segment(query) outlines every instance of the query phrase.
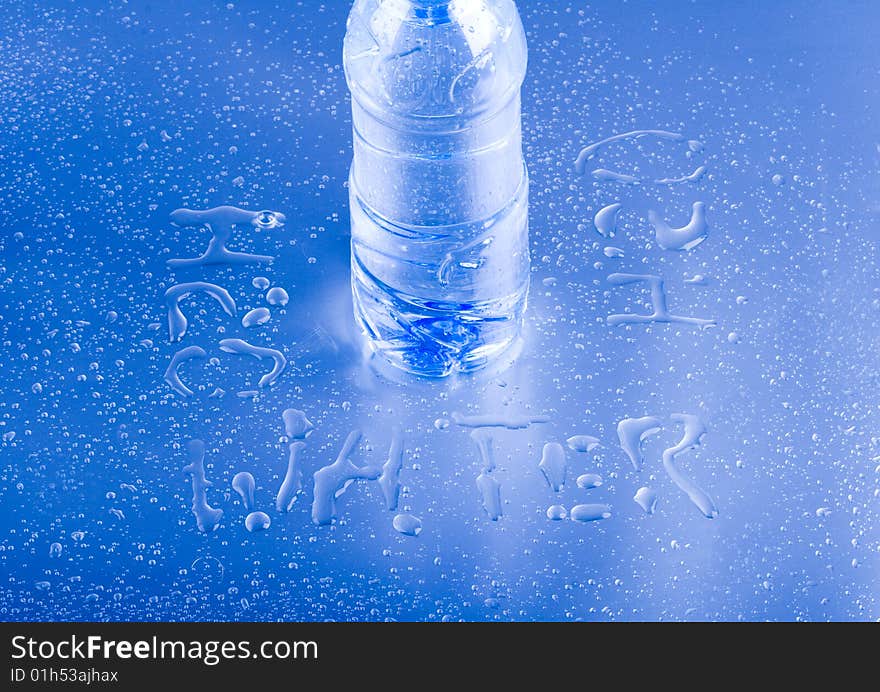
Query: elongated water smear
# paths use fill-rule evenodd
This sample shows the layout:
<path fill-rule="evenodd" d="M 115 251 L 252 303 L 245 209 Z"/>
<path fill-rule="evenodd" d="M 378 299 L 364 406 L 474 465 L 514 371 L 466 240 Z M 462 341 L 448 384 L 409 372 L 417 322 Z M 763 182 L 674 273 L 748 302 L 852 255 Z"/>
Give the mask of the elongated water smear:
<path fill-rule="evenodd" d="M 663 279 L 655 275 L 648 275 L 621 273 L 612 273 L 607 278 L 608 282 L 615 285 L 623 285 L 641 282 L 645 282 L 649 284 L 651 292 L 652 313 L 648 315 L 631 313 L 613 314 L 606 317 L 606 323 L 610 326 L 627 323 L 634 324 L 657 323 L 678 323 L 705 326 L 715 325 L 715 321 L 711 319 L 698 318 L 674 315 L 669 312 Z"/>
<path fill-rule="evenodd" d="M 701 179 L 708 169 L 704 164 L 696 168 L 692 173 L 678 177 L 668 177 L 655 180 L 654 182 L 658 184 L 675 184 L 687 182 L 695 182 Z"/>
<path fill-rule="evenodd" d="M 613 237 L 616 231 L 617 217 L 622 207 L 622 203 L 613 203 L 602 208 L 594 215 L 594 225 L 599 234 L 605 237 Z"/>
<path fill-rule="evenodd" d="M 295 441 L 289 445 L 289 453 L 287 469 L 285 476 L 276 496 L 276 510 L 280 512 L 290 512 L 302 489 L 302 473 L 299 462 L 299 457 L 306 444 L 301 441 Z"/>
<path fill-rule="evenodd" d="M 552 442 L 544 445 L 542 453 L 542 457 L 539 463 L 539 467 L 547 483 L 554 492 L 561 491 L 565 483 L 567 466 L 564 449 L 560 443 Z"/>
<path fill-rule="evenodd" d="M 705 240 L 708 234 L 708 225 L 706 221 L 705 206 L 704 202 L 695 202 L 692 207 L 692 215 L 688 224 L 679 228 L 673 228 L 654 211 L 649 211 L 649 220 L 654 227 L 656 240 L 661 249 L 679 251 L 692 249 Z"/>
<path fill-rule="evenodd" d="M 280 351 L 269 348 L 255 346 L 243 340 L 235 338 L 221 340 L 219 344 L 221 350 L 231 353 L 251 355 L 260 360 L 267 358 L 273 360 L 273 366 L 272 370 L 261 377 L 258 383 L 260 387 L 268 386 L 274 383 L 286 367 L 287 362 L 285 357 Z"/>
<path fill-rule="evenodd" d="M 637 177 L 630 174 L 621 173 L 603 168 L 597 168 L 592 171 L 592 176 L 598 180 L 616 182 L 626 184 L 637 185 L 641 182 Z"/>
<path fill-rule="evenodd" d="M 662 424 L 659 418 L 652 416 L 647 416 L 639 418 L 625 418 L 618 423 L 617 430 L 621 447 L 631 461 L 637 471 L 642 468 L 644 460 L 642 450 L 642 443 L 645 439 L 661 430 Z"/>
<path fill-rule="evenodd" d="M 204 292 L 216 300 L 221 306 L 227 315 L 235 316 L 237 308 L 233 298 L 226 289 L 211 283 L 199 281 L 178 284 L 169 288 L 164 295 L 168 313 L 169 338 L 172 342 L 180 340 L 186 332 L 188 326 L 188 322 L 179 305 L 180 301 L 187 296 L 196 292 Z"/>
<path fill-rule="evenodd" d="M 198 530 L 205 533 L 210 533 L 216 529 L 223 515 L 223 510 L 208 506 L 206 490 L 213 484 L 206 479 L 204 463 L 205 449 L 204 441 L 198 439 L 192 439 L 187 444 L 189 463 L 183 468 L 183 472 L 191 475 L 191 480 L 193 493 L 192 504 L 192 512 L 196 518 Z"/>
<path fill-rule="evenodd" d="M 568 438 L 566 441 L 567 446 L 573 451 L 582 453 L 591 451 L 600 445 L 599 439 L 593 436 L 587 435 L 575 435 Z"/>
<path fill-rule="evenodd" d="M 187 397 L 192 395 L 193 391 L 183 383 L 179 376 L 178 369 L 180 364 L 191 359 L 208 357 L 206 351 L 198 346 L 190 346 L 179 350 L 173 355 L 164 375 L 165 380 L 173 390 L 182 396 Z"/>
<path fill-rule="evenodd" d="M 374 480 L 378 478 L 382 470 L 376 466 L 368 466 L 359 467 L 350 462 L 349 457 L 361 439 L 361 430 L 354 430 L 349 433 L 335 462 L 320 469 L 314 473 L 314 497 L 312 507 L 312 519 L 315 524 L 322 525 L 330 524 L 337 515 L 336 499 L 342 495 L 351 483 L 359 479 Z"/>
<path fill-rule="evenodd" d="M 580 504 L 571 508 L 569 515 L 571 520 L 579 522 L 589 522 L 611 518 L 611 509 L 609 505 L 605 504 Z"/>
<path fill-rule="evenodd" d="M 535 423 L 546 423 L 550 421 L 550 417 L 546 415 L 531 415 L 510 413 L 498 414 L 489 414 L 467 415 L 453 412 L 451 418 L 457 425 L 470 428 L 501 427 L 509 429 L 524 429 Z"/>
<path fill-rule="evenodd" d="M 482 504 L 485 512 L 492 521 L 497 521 L 503 515 L 500 483 L 491 475 L 485 472 L 481 472 L 478 476 L 476 480 L 477 487 L 482 497 Z"/>
<path fill-rule="evenodd" d="M 377 480 L 384 496 L 386 507 L 389 511 L 395 511 L 398 505 L 400 490 L 400 475 L 403 465 L 403 434 L 398 428 L 392 434 L 392 439 L 387 459 L 383 465 L 381 474 Z"/>
<path fill-rule="evenodd" d="M 580 175 L 584 175 L 587 171 L 587 162 L 594 158 L 598 151 L 603 147 L 614 142 L 630 139 L 635 139 L 648 136 L 671 141 L 685 141 L 686 137 L 682 134 L 661 130 L 636 130 L 615 135 L 589 145 L 581 150 L 575 162 L 575 170 Z M 681 183 L 698 181 L 706 173 L 707 168 L 704 164 L 696 168 L 692 173 L 675 177 L 667 177 L 656 179 L 642 179 L 637 176 L 601 168 L 594 169 L 591 175 L 600 180 L 608 180 L 630 184 L 650 183 L 671 185 Z M 695 140 L 688 140 L 687 145 L 691 152 L 702 150 L 702 144 Z"/>
<path fill-rule="evenodd" d="M 575 168 L 578 173 L 582 175 L 586 172 L 586 165 L 587 161 L 593 158 L 600 148 L 608 144 L 618 141 L 629 139 L 634 139 L 646 136 L 653 136 L 662 139 L 677 141 L 683 141 L 686 139 L 684 135 L 677 133 L 661 130 L 636 130 L 614 135 L 586 146 L 580 152 L 575 162 Z"/>
<path fill-rule="evenodd" d="M 477 446 L 479 454 L 480 463 L 480 467 L 483 472 L 489 473 L 495 470 L 496 466 L 494 456 L 493 437 L 487 430 L 478 429 L 471 432 L 470 436 Z"/>
<path fill-rule="evenodd" d="M 476 477 L 476 484 L 480 493 L 484 510 L 492 521 L 496 521 L 502 516 L 501 485 L 492 474 L 496 467 L 495 461 L 492 435 L 487 430 L 477 429 L 470 434 L 471 438 L 476 444 L 479 452 L 481 473 Z"/>
<path fill-rule="evenodd" d="M 235 265 L 272 262 L 274 258 L 270 256 L 231 251 L 226 248 L 227 242 L 231 239 L 234 227 L 248 225 L 254 228 L 270 229 L 282 226 L 286 217 L 281 213 L 267 210 L 255 212 L 229 206 L 222 206 L 206 210 L 177 209 L 171 215 L 171 221 L 177 226 L 203 226 L 208 228 L 213 235 L 206 250 L 199 258 L 169 259 L 167 263 L 169 267 L 178 268 L 217 264 L 231 264 Z"/>
<path fill-rule="evenodd" d="M 664 451 L 662 457 L 664 467 L 667 473 L 676 485 L 687 494 L 690 499 L 705 516 L 710 519 L 717 516 L 717 509 L 711 497 L 701 488 L 683 474 L 675 462 L 676 456 L 696 447 L 706 431 L 705 425 L 697 415 L 677 413 L 670 416 L 673 421 L 683 423 L 685 428 L 683 437 L 678 444 Z"/>

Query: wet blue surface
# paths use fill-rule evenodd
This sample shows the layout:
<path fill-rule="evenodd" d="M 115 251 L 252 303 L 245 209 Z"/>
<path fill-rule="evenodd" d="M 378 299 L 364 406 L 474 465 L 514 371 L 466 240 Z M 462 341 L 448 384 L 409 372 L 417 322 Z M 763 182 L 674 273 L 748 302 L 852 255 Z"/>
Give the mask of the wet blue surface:
<path fill-rule="evenodd" d="M 350 312 L 346 177 L 351 154 L 349 104 L 340 62 L 346 2 L 238 3 L 78 2 L 5 3 L 0 13 L 3 59 L 0 65 L 0 337 L 3 361 L 0 406 L 0 616 L 7 620 L 634 619 L 877 619 L 878 530 L 877 335 L 880 283 L 875 264 L 880 196 L 876 40 L 880 10 L 872 3 L 598 2 L 521 2 L 531 57 L 523 93 L 525 155 L 531 173 L 532 285 L 521 352 L 477 377 L 430 382 L 387 376 L 365 356 Z M 334 462 L 350 430 L 364 433 L 350 460 L 358 467 L 384 464 L 395 427 L 404 435 L 399 512 L 388 511 L 380 483 L 359 479 L 336 502 L 337 520 L 327 527 L 312 522 L 312 473 Z M 283 212 L 285 226 L 237 228 L 228 248 L 276 257 L 273 264 L 168 268 L 166 259 L 200 256 L 211 234 L 169 223 L 174 209 L 226 205 Z M 276 511 L 275 497 L 289 464 L 282 410 L 302 409 L 314 426 L 301 452 L 304 491 L 288 513 Z M 491 521 L 476 481 L 487 465 L 465 424 L 478 415 L 526 425 L 491 431 L 503 516 Z M 227 289 L 238 307 L 234 318 L 203 293 L 182 302 L 189 325 L 180 342 L 169 342 L 164 292 L 179 282 L 207 281 Z M 607 280 L 612 273 L 661 276 L 670 314 L 715 321 L 708 326 L 680 323 L 608 324 L 609 315 L 652 314 L 648 284 Z M 215 532 L 199 533 L 193 513 L 186 443 L 204 440 L 207 503 L 224 511 Z M 661 249 L 649 216 L 684 228 L 697 201 L 705 203 L 706 239 L 688 250 Z M 618 422 L 645 416 L 660 418 L 661 430 L 645 440 L 643 468 L 637 472 L 618 440 Z M 288 366 L 271 387 L 257 385 L 273 364 L 222 351 L 219 341 L 238 338 L 283 352 Z M 232 477 L 243 470 L 255 477 L 254 506 L 272 520 L 267 530 L 249 532 Z M 682 142 L 648 136 L 604 145 L 579 175 L 574 164 L 583 146 L 638 128 L 681 133 Z M 206 353 L 178 370 L 194 395 L 182 398 L 162 379 L 173 353 L 194 345 Z M 566 485 L 555 493 L 539 466 L 546 443 L 565 447 Z M 699 448 L 664 459 L 685 434 L 674 414 L 691 414 L 706 430 Z M 718 512 L 711 520 L 673 481 L 679 471 L 710 498 Z M 615 237 L 603 238 L 592 224 L 597 210 L 620 202 Z M 269 306 L 255 276 L 290 293 L 287 306 Z M 240 317 L 257 306 L 270 308 L 268 323 L 245 329 Z M 595 435 L 601 445 L 578 453 L 564 442 L 573 435 Z M 648 515 L 633 498 L 641 486 L 657 493 L 656 511 Z M 694 182 L 655 184 L 704 166 L 707 172 Z M 601 475 L 601 486 L 580 488 L 575 479 L 586 473 Z M 616 183 L 597 168 L 634 176 L 641 184 Z"/>

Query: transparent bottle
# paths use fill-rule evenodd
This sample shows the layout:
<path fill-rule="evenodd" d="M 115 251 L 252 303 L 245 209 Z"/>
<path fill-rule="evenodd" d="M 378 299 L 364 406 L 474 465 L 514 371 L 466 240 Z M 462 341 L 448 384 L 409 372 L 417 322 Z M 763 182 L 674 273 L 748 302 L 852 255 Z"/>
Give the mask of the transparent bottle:
<path fill-rule="evenodd" d="M 518 336 L 526 303 L 529 279 L 528 213 L 528 177 L 522 156 L 520 90 L 527 64 L 526 38 L 513 0 L 356 0 L 349 16 L 344 46 L 344 69 L 352 96 L 354 157 L 349 180 L 352 242 L 352 288 L 356 315 L 374 350 L 402 370 L 426 376 L 441 376 L 478 369 L 508 348 Z"/>

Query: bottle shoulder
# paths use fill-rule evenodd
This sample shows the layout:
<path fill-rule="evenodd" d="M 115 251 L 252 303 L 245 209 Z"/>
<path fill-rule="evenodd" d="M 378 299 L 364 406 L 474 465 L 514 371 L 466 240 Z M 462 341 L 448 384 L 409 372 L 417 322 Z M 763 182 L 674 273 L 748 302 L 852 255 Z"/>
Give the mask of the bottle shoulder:
<path fill-rule="evenodd" d="M 414 119 L 454 118 L 489 111 L 509 100 L 512 92 L 519 89 L 526 71 L 527 55 L 525 35 L 515 4 L 510 0 L 451 0 L 445 3 L 426 0 L 357 0 L 349 16 L 343 54 L 346 77 L 353 96 L 365 108 L 373 112 Z"/>

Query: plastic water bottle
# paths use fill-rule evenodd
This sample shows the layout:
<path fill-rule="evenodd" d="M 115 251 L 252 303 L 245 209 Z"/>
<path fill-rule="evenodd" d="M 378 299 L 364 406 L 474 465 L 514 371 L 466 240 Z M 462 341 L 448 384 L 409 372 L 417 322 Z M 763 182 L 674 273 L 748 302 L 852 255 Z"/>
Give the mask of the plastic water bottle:
<path fill-rule="evenodd" d="M 356 0 L 349 17 L 344 47 L 344 69 L 352 96 L 354 157 L 349 180 L 352 239 L 352 288 L 356 315 L 374 350 L 399 368 L 419 375 L 440 376 L 477 369 L 505 350 L 517 339 L 527 298 L 529 275 L 528 216 L 528 175 L 522 158 L 520 96 L 527 60 L 526 38 L 513 0 Z"/>

